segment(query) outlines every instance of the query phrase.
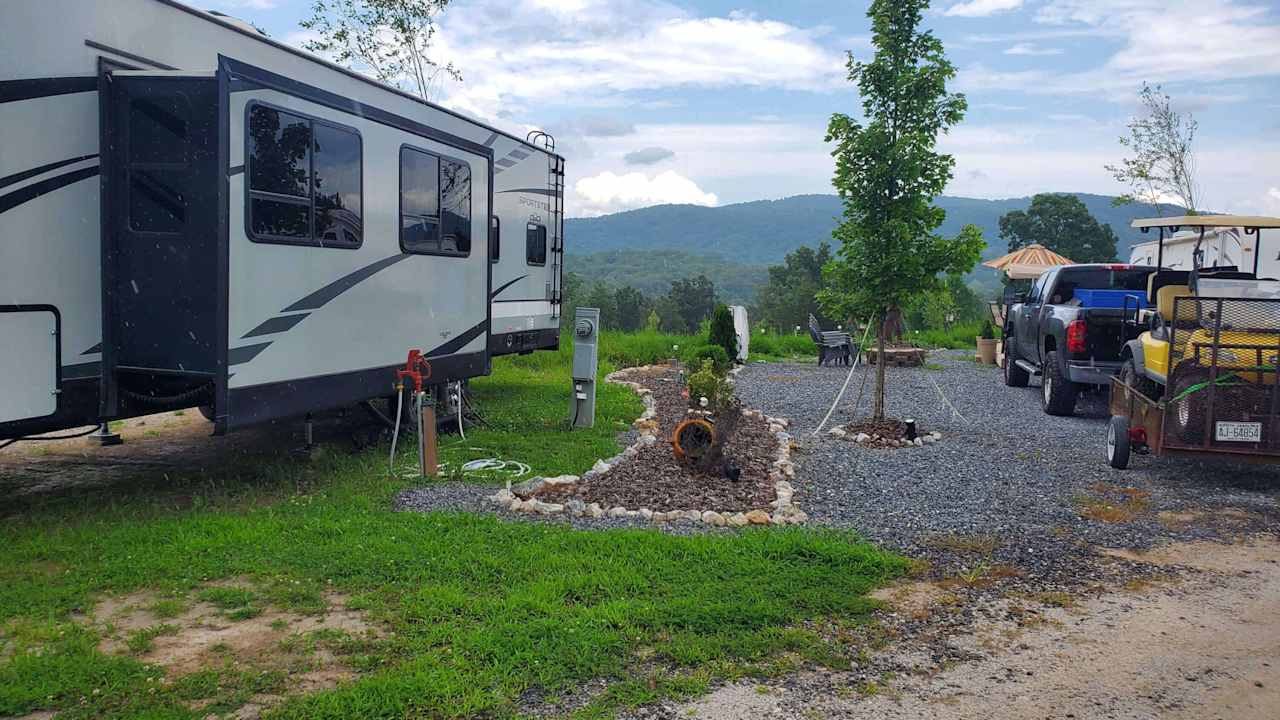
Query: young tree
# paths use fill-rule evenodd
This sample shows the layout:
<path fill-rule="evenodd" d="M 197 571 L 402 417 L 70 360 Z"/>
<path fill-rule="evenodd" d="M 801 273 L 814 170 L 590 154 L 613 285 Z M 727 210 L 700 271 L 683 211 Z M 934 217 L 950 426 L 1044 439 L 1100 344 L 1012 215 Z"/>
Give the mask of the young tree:
<path fill-rule="evenodd" d="M 304 43 L 307 50 L 334 58 L 340 64 L 371 74 L 380 81 L 414 92 L 424 100 L 431 100 L 436 83 L 444 77 L 461 80 L 461 73 L 452 63 L 440 64 L 429 57 L 436 30 L 435 19 L 447 6 L 450 0 L 314 0 L 311 18 L 300 22 L 301 27 L 316 34 L 315 38 Z"/>
<path fill-rule="evenodd" d="M 1105 169 L 1118 181 L 1129 186 L 1132 192 L 1116 199 L 1117 204 L 1144 202 L 1151 204 L 1157 215 L 1161 214 L 1161 202 L 1174 197 L 1190 215 L 1195 213 L 1198 188 L 1195 177 L 1196 163 L 1192 147 L 1198 124 L 1190 113 L 1180 113 L 1172 108 L 1171 98 L 1158 87 L 1144 83 L 1139 94 L 1143 114 L 1128 123 L 1129 135 L 1118 140 L 1132 155 L 1122 160 L 1120 165 L 1106 165 Z"/>
<path fill-rule="evenodd" d="M 718 304 L 714 309 L 711 319 L 708 336 L 709 343 L 723 348 L 731 361 L 736 361 L 739 349 L 737 336 L 732 311 L 727 304 Z"/>
<path fill-rule="evenodd" d="M 1005 214 L 999 219 L 1000 237 L 1008 242 L 1009 251 L 1037 243 L 1078 263 L 1109 262 L 1115 260 L 1117 238 L 1110 225 L 1101 224 L 1089 212 L 1085 204 L 1074 195 L 1062 193 L 1035 194 L 1027 211 L 1016 210 Z"/>
<path fill-rule="evenodd" d="M 880 351 L 873 402 L 874 419 L 885 418 L 885 320 L 920 293 L 938 287 L 944 274 L 971 271 L 983 246 L 980 229 L 968 224 L 955 239 L 945 239 L 935 234 L 946 213 L 930 204 L 950 180 L 955 159 L 935 151 L 938 134 L 961 120 L 967 107 L 964 95 L 948 93 L 945 83 L 956 74 L 937 37 L 918 28 L 928 0 L 873 0 L 868 11 L 873 31 L 874 59 L 868 63 L 857 61 L 850 52 L 847 63 L 849 79 L 858 84 L 862 99 L 863 121 L 838 113 L 831 117 L 826 140 L 836 143 L 834 186 L 844 202 L 843 221 L 832 235 L 841 245 L 823 273 L 826 284 L 818 298 L 830 317 L 875 317 Z"/>

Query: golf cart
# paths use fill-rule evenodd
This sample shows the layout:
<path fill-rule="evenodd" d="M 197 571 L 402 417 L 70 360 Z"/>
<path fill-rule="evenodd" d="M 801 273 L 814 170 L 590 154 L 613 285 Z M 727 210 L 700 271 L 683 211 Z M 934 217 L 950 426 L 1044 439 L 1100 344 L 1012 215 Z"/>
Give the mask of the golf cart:
<path fill-rule="evenodd" d="M 1112 380 L 1106 451 L 1111 467 L 1127 468 L 1131 452 L 1159 455 L 1219 455 L 1260 462 L 1280 462 L 1280 383 L 1276 382 L 1280 360 L 1280 280 L 1257 278 L 1262 229 L 1280 228 L 1280 218 L 1208 215 L 1134 220 L 1131 226 L 1146 232 L 1158 229 L 1160 246 L 1155 271 L 1148 276 L 1146 297 L 1125 298 L 1125 319 L 1138 338 L 1125 344 L 1120 375 Z M 1202 267 L 1205 255 L 1201 246 L 1206 231 L 1225 227 L 1243 227 L 1246 236 L 1253 236 L 1252 268 L 1229 266 Z M 1199 232 L 1191 270 L 1166 269 L 1163 250 L 1167 239 L 1183 227 Z"/>

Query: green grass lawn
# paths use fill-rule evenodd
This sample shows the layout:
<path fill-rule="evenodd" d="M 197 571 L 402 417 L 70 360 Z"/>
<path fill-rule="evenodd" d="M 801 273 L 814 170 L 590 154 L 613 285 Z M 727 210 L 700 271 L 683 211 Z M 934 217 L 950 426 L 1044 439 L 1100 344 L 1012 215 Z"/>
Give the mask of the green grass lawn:
<path fill-rule="evenodd" d="M 273 459 L 211 477 L 172 478 L 187 499 L 179 504 L 165 494 L 65 500 L 34 508 L 0 528 L 0 717 L 56 709 L 60 718 L 195 718 L 232 712 L 255 694 L 286 691 L 288 670 L 243 658 L 176 678 L 136 657 L 174 628 L 164 623 L 130 635 L 127 652 L 103 654 L 98 631 L 75 618 L 103 597 L 147 589 L 160 599 L 153 612 L 167 618 L 195 599 L 213 603 L 233 621 L 255 616 L 264 607 L 317 613 L 330 593 L 341 593 L 380 630 L 375 638 L 328 631 L 293 638 L 293 644 L 324 644 L 358 672 L 356 678 L 335 688 L 291 697 L 265 715 L 277 718 L 510 717 L 522 697 L 553 698 L 586 680 L 606 677 L 612 685 L 575 716 L 606 717 L 618 708 L 702 691 L 713 678 L 775 669 L 790 661 L 836 662 L 856 651 L 835 641 L 868 617 L 867 591 L 904 572 L 905 562 L 841 532 L 786 527 L 680 538 L 653 530 L 587 531 L 466 514 L 393 512 L 392 498 L 411 481 L 387 476 L 385 446 L 354 455 L 335 450 L 306 465 Z M 442 450 L 450 462 L 491 455 L 528 462 L 539 475 L 585 471 L 595 459 L 618 451 L 613 437 L 641 408 L 629 391 L 601 384 L 596 429 L 570 432 L 566 428 L 568 351 L 497 360 L 493 376 L 474 383 L 489 424 Z M 217 589 L 211 581 L 248 577 L 252 591 Z"/>

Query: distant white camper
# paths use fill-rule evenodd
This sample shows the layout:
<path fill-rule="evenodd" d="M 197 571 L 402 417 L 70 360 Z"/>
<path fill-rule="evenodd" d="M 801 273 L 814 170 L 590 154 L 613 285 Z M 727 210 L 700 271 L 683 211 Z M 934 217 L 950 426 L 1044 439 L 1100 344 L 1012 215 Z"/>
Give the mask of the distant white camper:
<path fill-rule="evenodd" d="M 1193 257 L 1197 242 L 1201 243 L 1201 267 L 1210 268 L 1238 268 L 1251 273 L 1253 269 L 1253 252 L 1258 246 L 1257 237 L 1244 233 L 1244 228 L 1221 228 L 1205 230 L 1203 240 L 1198 232 L 1179 232 L 1165 239 L 1164 260 L 1160 255 L 1160 241 L 1139 242 L 1129 254 L 1129 263 L 1135 265 L 1157 265 L 1176 270 L 1190 270 L 1194 264 Z M 1269 258 L 1265 255 L 1258 259 L 1258 277 L 1274 278 L 1280 270 L 1280 258 Z"/>
<path fill-rule="evenodd" d="M 0 9 L 0 323 L 0 439 L 186 407 L 203 407 L 217 431 L 393 395 L 393 370 L 413 347 L 425 351 L 434 385 L 489 373 L 491 355 L 557 347 L 561 299 L 564 163 L 545 134 L 517 138 L 277 42 L 240 23 L 169 0 L 5 0 Z"/>

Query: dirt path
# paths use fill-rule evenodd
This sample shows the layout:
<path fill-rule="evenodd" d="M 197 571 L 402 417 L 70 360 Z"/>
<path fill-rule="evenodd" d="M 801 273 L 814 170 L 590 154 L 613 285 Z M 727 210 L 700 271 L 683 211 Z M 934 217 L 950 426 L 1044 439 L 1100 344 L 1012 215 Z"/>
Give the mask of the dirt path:
<path fill-rule="evenodd" d="M 125 442 L 120 445 L 104 447 L 86 438 L 18 443 L 0 450 L 0 518 L 9 510 L 20 512 L 26 505 L 69 496 L 99 493 L 120 494 L 134 492 L 180 492 L 184 483 L 201 483 L 236 473 L 240 468 L 303 446 L 302 423 L 298 420 L 262 424 L 218 437 L 211 436 L 213 426 L 195 409 L 137 417 L 112 424 Z M 371 423 L 369 417 L 355 410 L 316 415 L 314 437 L 317 442 L 350 447 L 353 437 L 370 442 L 382 428 Z"/>
<path fill-rule="evenodd" d="M 853 687 L 837 674 L 813 673 L 772 686 L 740 685 L 725 687 L 697 701 L 674 709 L 674 716 L 727 720 L 741 718 L 959 719 L 996 718 L 1015 720 L 1077 718 L 1270 720 L 1280 714 L 1280 543 L 1270 539 L 1235 545 L 1188 543 L 1167 546 L 1147 554 L 1121 553 L 1122 558 L 1179 568 L 1180 580 L 1135 592 L 1119 590 L 1047 614 L 1049 621 L 1029 631 L 989 624 L 977 626 L 973 637 L 956 640 L 986 649 L 985 657 L 932 674 L 895 678 L 873 690 Z"/>

